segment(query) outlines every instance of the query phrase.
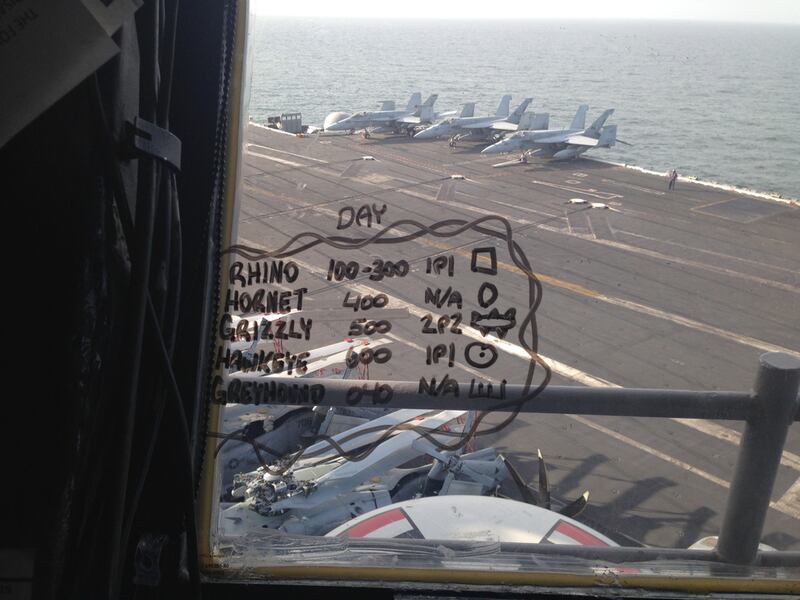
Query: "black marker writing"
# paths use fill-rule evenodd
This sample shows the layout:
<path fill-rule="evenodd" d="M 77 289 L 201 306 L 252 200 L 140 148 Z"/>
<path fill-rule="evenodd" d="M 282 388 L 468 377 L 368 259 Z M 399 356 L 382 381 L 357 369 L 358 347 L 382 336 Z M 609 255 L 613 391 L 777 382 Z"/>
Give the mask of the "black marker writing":
<path fill-rule="evenodd" d="M 485 383 L 472 378 L 468 397 L 473 398 L 490 398 L 502 400 L 506 398 L 506 380 L 502 380 L 499 386 L 496 386 L 492 383 Z"/>
<path fill-rule="evenodd" d="M 493 303 L 494 303 L 498 296 L 498 290 L 496 286 L 488 282 L 484 282 L 479 289 L 478 294 L 478 301 L 481 307 L 485 308 L 489 307 Z M 487 290 L 489 294 L 488 300 L 486 296 Z"/>
<path fill-rule="evenodd" d="M 304 287 L 293 291 L 268 291 L 262 287 L 251 292 L 242 292 L 228 288 L 224 308 L 226 312 L 232 311 L 246 313 L 254 312 L 267 314 L 288 313 L 294 308 L 298 310 L 303 310 L 303 299 L 308 290 Z"/>
<path fill-rule="evenodd" d="M 463 305 L 462 297 L 460 292 L 449 287 L 443 292 L 441 288 L 437 288 L 434 292 L 430 287 L 426 287 L 424 302 L 427 303 L 432 304 L 441 309 L 446 303 L 448 308 L 452 306 L 461 309 Z"/>
<path fill-rule="evenodd" d="M 455 352 L 455 343 L 450 342 L 449 346 L 444 344 L 438 344 L 434 346 L 428 345 L 426 351 L 426 364 L 430 365 L 433 364 L 439 364 L 440 359 L 447 357 L 447 361 L 448 367 L 452 367 L 454 364 Z"/>
<path fill-rule="evenodd" d="M 349 389 L 346 395 L 346 403 L 351 406 L 359 404 L 365 396 L 371 398 L 372 404 L 376 405 L 389 403 L 393 395 L 393 390 L 389 384 L 372 384 L 366 383 L 359 387 L 354 386 Z M 372 389 L 368 389 L 370 385 L 373 385 Z"/>
<path fill-rule="evenodd" d="M 374 350 L 371 348 L 365 348 L 358 352 L 352 350 L 346 355 L 345 363 L 348 368 L 354 368 L 359 364 L 368 365 L 374 361 L 377 364 L 382 364 L 388 362 L 392 356 L 392 351 L 388 348 L 381 347 Z"/>
<path fill-rule="evenodd" d="M 219 404 L 233 403 L 258 405 L 263 404 L 299 404 L 314 405 L 319 404 L 325 395 L 325 387 L 321 384 L 297 383 L 289 383 L 274 379 L 266 379 L 262 381 L 252 381 L 233 378 L 229 380 L 226 388 L 222 376 L 216 376 L 212 383 L 212 400 Z"/>
<path fill-rule="evenodd" d="M 516 336 L 520 345 L 530 356 L 522 393 L 512 400 L 501 400 L 479 412 L 467 431 L 443 432 L 441 428 L 433 429 L 411 423 L 403 423 L 387 427 L 378 439 L 355 452 L 349 452 L 330 446 L 338 455 L 348 459 L 358 460 L 366 456 L 397 431 L 415 430 L 441 450 L 454 451 L 464 447 L 472 437 L 500 431 L 515 419 L 524 404 L 530 401 L 545 389 L 551 378 L 551 369 L 538 354 L 538 342 L 536 312 L 541 302 L 542 287 L 525 253 L 514 239 L 511 222 L 494 214 L 469 221 L 461 219 L 448 219 L 428 224 L 412 219 L 400 219 L 368 234 L 349 237 L 331 236 L 313 231 L 304 232 L 293 236 L 280 247 L 268 251 L 243 245 L 233 245 L 223 251 L 254 261 L 265 259 L 275 260 L 295 256 L 321 245 L 328 246 L 324 250 L 337 249 L 351 252 L 371 245 L 402 244 L 426 235 L 437 238 L 454 238 L 466 232 L 476 233 L 504 244 L 515 268 L 526 277 L 529 297 L 525 313 L 521 316 Z M 503 314 L 494 309 L 501 318 L 500 322 L 494 322 L 492 311 L 484 315 L 474 312 L 476 325 L 485 336 L 491 331 L 504 335 L 516 324 L 516 313 L 509 310 Z M 495 247 L 487 246 L 472 250 L 471 268 L 473 272 L 496 276 L 498 266 Z M 420 392 L 431 394 L 459 394 L 458 382 L 446 375 L 443 381 L 420 379 Z M 452 255 L 427 257 L 426 274 L 453 276 L 454 264 Z M 285 473 L 301 454 L 297 453 L 279 467 L 264 467 L 269 474 Z M 479 428 L 483 421 L 493 411 L 503 411 L 503 419 L 485 429 Z M 493 353 L 489 349 L 481 359 L 479 345 L 469 352 L 473 360 L 484 360 Z M 436 436 L 449 435 L 457 438 L 453 443 L 444 443 L 431 436 L 435 432 Z M 487 386 L 481 390 L 479 381 L 469 387 L 476 394 L 488 394 Z M 492 297 L 491 288 L 485 288 L 481 299 L 488 302 Z M 537 367 L 542 370 L 543 376 L 539 382 L 533 383 Z M 428 315 L 427 328 L 433 325 L 433 315 Z M 497 398 L 497 388 L 493 388 L 490 396 Z M 364 387 L 354 400 L 360 402 Z M 218 393 L 214 392 L 214 398 L 219 401 Z"/>
<path fill-rule="evenodd" d="M 379 294 L 375 295 L 367 294 L 363 296 L 356 294 L 351 298 L 351 292 L 347 291 L 341 307 L 352 308 L 354 312 L 360 310 L 365 311 L 374 308 L 384 308 L 388 303 L 388 296 L 385 294 Z"/>
<path fill-rule="evenodd" d="M 463 330 L 459 327 L 463 318 L 461 313 L 457 313 L 450 315 L 443 315 L 439 317 L 436 322 L 436 327 L 432 326 L 434 315 L 428 314 L 420 318 L 424 324 L 421 330 L 422 333 L 431 334 L 444 334 L 449 326 L 449 332 L 456 334 L 461 334 Z"/>
<path fill-rule="evenodd" d="M 442 380 L 437 384 L 436 377 L 432 377 L 429 382 L 423 377 L 420 378 L 418 391 L 420 394 L 425 393 L 431 396 L 439 396 L 450 395 L 454 397 L 459 397 L 459 385 L 457 381 L 446 374 Z"/>
<path fill-rule="evenodd" d="M 495 248 L 491 247 L 484 247 L 482 248 L 475 248 L 472 250 L 471 263 L 471 269 L 473 272 L 482 273 L 490 275 L 497 275 L 497 261 Z M 490 266 L 486 267 L 478 264 L 488 260 Z"/>
<path fill-rule="evenodd" d="M 366 224 L 366 227 L 371 227 L 373 214 L 377 224 L 380 224 L 382 215 L 386 212 L 387 207 L 384 203 L 379 209 L 377 205 L 374 204 L 370 205 L 363 205 L 357 209 L 348 206 L 341 208 L 338 214 L 337 230 L 349 228 L 355 222 L 356 226 L 362 226 Z"/>
<path fill-rule="evenodd" d="M 479 342 L 472 342 L 465 347 L 465 359 L 467 363 L 473 367 L 483 369 L 491 366 L 498 360 L 498 351 L 490 344 L 486 344 Z"/>
<path fill-rule="evenodd" d="M 352 321 L 347 335 L 352 335 L 356 336 L 361 335 L 371 335 L 375 333 L 383 334 L 391 331 L 392 326 L 390 321 L 382 320 L 375 321 L 362 318 Z"/>
<path fill-rule="evenodd" d="M 284 280 L 288 283 L 292 283 L 299 277 L 299 268 L 295 262 L 289 261 L 285 263 L 281 260 L 277 261 L 265 262 L 248 262 L 246 275 L 244 274 L 245 264 L 237 261 L 232 264 L 229 270 L 229 285 L 234 286 L 238 282 L 244 287 L 255 284 L 269 284 L 276 283 L 281 284 Z"/>
<path fill-rule="evenodd" d="M 428 257 L 426 261 L 426 273 L 429 274 L 433 273 L 437 275 L 441 274 L 442 270 L 446 268 L 448 277 L 452 277 L 454 274 L 454 256 L 452 255 L 446 256 Z"/>
<path fill-rule="evenodd" d="M 494 333 L 499 339 L 504 339 L 509 330 L 516 325 L 516 307 L 510 307 L 505 313 L 501 313 L 496 307 L 486 314 L 482 314 L 476 311 L 472 311 L 471 316 L 471 326 L 478 329 L 484 337 L 490 333 Z"/>

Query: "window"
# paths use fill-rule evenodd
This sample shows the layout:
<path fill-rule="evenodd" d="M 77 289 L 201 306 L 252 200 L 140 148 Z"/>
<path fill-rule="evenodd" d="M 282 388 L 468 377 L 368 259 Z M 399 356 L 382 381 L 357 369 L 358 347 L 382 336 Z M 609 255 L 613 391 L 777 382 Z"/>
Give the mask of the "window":
<path fill-rule="evenodd" d="M 677 151 L 649 149 L 692 133 L 662 115 L 698 111 L 725 129 L 723 113 L 713 111 L 723 90 L 670 109 L 677 80 L 687 86 L 726 57 L 740 65 L 761 65 L 766 56 L 718 50 L 736 47 L 742 25 L 548 22 L 417 21 L 275 20 L 254 16 L 248 26 L 240 15 L 240 55 L 248 57 L 234 76 L 253 69 L 230 151 L 238 162 L 230 193 L 215 339 L 205 480 L 202 551 L 211 570 L 286 578 L 403 580 L 584 586 L 615 585 L 654 589 L 732 592 L 797 591 L 800 574 L 793 554 L 800 545 L 796 412 L 798 362 L 796 201 L 624 166 L 667 168 Z M 780 48 L 797 47 L 786 28 L 762 26 L 749 33 Z M 326 129 L 270 127 L 270 115 L 297 112 Z M 763 527 L 736 519 L 757 513 L 760 485 L 773 486 Z M 686 172 L 726 172 L 688 149 Z M 444 108 L 474 101 L 490 113 L 458 118 Z M 783 68 L 780 56 L 754 79 L 773 85 Z M 400 100 L 390 115 L 378 109 L 390 91 Z M 754 535 L 764 545 L 757 558 L 747 557 Z M 426 102 L 401 97 L 429 87 Z M 338 131 L 334 125 L 353 114 L 360 120 Z M 551 65 L 565 47 L 573 62 Z M 442 122 L 438 138 L 417 135 Z M 519 54 L 536 61 L 519 74 Z M 651 70 L 671 72 L 669 87 Z M 592 107 L 572 106 L 575 97 L 589 99 Z M 756 396 L 748 392 L 759 371 Z M 711 553 L 720 534 L 720 556 Z M 684 51 L 695 64 L 685 69 Z"/>

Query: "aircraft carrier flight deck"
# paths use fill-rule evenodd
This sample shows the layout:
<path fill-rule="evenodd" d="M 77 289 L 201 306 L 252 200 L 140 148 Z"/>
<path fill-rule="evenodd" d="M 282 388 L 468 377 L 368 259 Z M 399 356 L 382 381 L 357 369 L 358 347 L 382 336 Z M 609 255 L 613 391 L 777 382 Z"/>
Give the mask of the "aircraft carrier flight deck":
<path fill-rule="evenodd" d="M 296 137 L 252 125 L 247 127 L 239 202 L 238 243 L 272 249 L 292 234 L 337 222 L 342 206 L 370 206 L 370 219 L 386 205 L 381 224 L 408 218 L 424 222 L 497 216 L 509 222 L 542 285 L 542 301 L 537 313 L 539 351 L 553 364 L 552 384 L 711 390 L 751 390 L 761 353 L 773 351 L 800 353 L 800 208 L 794 203 L 766 199 L 680 180 L 671 192 L 665 178 L 585 158 L 561 163 L 537 159 L 500 168 L 492 166 L 515 157 L 481 156 L 480 147 L 467 142 L 449 150 L 447 140 L 423 140 L 386 136 L 329 135 Z M 591 491 L 585 518 L 652 546 L 685 547 L 704 536 L 718 534 L 743 424 L 737 421 L 526 414 L 486 441 L 513 458 L 527 479 L 535 477 L 537 447 L 546 455 L 554 495 L 568 499 Z M 800 550 L 800 426 L 790 428 L 762 540 L 780 550 Z M 463 240 L 419 238 L 393 251 L 393 259 L 407 259 L 413 274 L 425 254 L 460 251 Z M 412 326 L 399 324 L 392 330 L 394 346 L 422 347 L 418 318 Z M 419 295 L 408 294 L 409 282 L 383 282 L 411 311 L 424 309 Z M 417 380 L 413 365 L 397 361 L 381 379 Z M 524 304 L 525 285 L 501 289 Z M 310 290 L 303 308 L 322 309 Z M 451 374 L 470 369 L 456 361 Z"/>

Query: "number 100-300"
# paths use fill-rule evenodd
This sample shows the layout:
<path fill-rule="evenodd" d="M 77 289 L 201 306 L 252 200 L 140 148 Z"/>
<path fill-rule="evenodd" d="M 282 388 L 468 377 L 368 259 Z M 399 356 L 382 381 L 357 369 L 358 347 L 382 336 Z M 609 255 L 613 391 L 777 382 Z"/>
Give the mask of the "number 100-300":
<path fill-rule="evenodd" d="M 360 272 L 370 273 L 369 279 L 373 281 L 379 281 L 386 277 L 403 277 L 407 275 L 410 269 L 407 261 L 403 260 L 395 262 L 378 259 L 374 260 L 371 267 L 362 269 L 358 262 L 354 261 L 347 262 L 331 259 L 329 265 L 326 277 L 328 281 L 334 281 L 353 280 L 358 276 Z"/>

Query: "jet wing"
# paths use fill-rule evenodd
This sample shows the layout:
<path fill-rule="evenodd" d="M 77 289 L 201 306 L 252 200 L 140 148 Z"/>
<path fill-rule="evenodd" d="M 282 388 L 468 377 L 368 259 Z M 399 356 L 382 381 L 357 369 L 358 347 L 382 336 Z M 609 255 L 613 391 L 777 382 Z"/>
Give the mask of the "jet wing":
<path fill-rule="evenodd" d="M 598 145 L 599 139 L 586 136 L 582 135 L 574 135 L 569 137 L 564 141 L 569 144 L 574 145 L 593 147 Z"/>
<path fill-rule="evenodd" d="M 518 125 L 510 122 L 504 121 L 500 121 L 491 124 L 491 128 L 495 130 L 506 131 L 511 131 L 513 132 L 518 130 Z"/>
<path fill-rule="evenodd" d="M 485 129 L 493 126 L 495 124 L 491 121 L 483 121 L 471 123 L 460 124 L 459 127 L 465 129 Z"/>
<path fill-rule="evenodd" d="M 421 123 L 421 118 L 417 116 L 406 116 L 397 119 L 395 120 L 399 123 L 417 124 Z"/>
<path fill-rule="evenodd" d="M 567 141 L 567 138 L 562 134 L 558 135 L 555 135 L 547 137 L 538 138 L 532 141 L 538 144 L 563 143 Z M 579 137 L 578 135 L 573 137 Z"/>

